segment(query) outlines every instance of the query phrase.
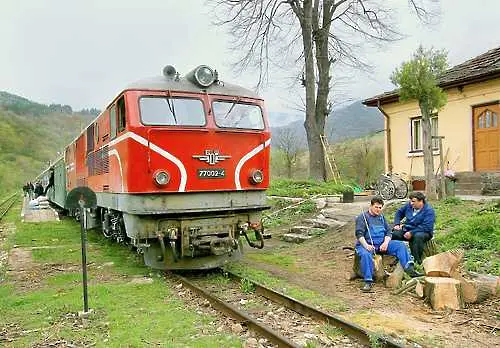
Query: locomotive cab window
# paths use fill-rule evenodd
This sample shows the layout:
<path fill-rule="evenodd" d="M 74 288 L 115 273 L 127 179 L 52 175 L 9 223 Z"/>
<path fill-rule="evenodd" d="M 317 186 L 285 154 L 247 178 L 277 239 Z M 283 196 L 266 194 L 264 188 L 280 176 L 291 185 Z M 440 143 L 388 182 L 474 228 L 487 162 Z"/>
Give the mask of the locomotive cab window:
<path fill-rule="evenodd" d="M 115 105 L 113 105 L 110 110 L 109 114 L 110 124 L 110 135 L 111 139 L 115 138 L 117 134 L 117 130 L 116 113 L 116 109 Z"/>
<path fill-rule="evenodd" d="M 224 128 L 251 129 L 250 130 L 264 130 L 264 122 L 262 112 L 258 105 L 249 104 L 227 101 L 217 101 L 213 103 L 213 112 L 217 126 Z"/>
<path fill-rule="evenodd" d="M 120 132 L 124 130 L 126 126 L 126 113 L 125 102 L 124 97 L 122 97 L 118 100 L 117 104 L 118 118 L 118 132 Z"/>
<path fill-rule="evenodd" d="M 146 125 L 191 126 L 205 126 L 205 115 L 202 102 L 198 99 L 187 98 L 153 97 L 141 97 L 139 103 L 142 123 Z"/>

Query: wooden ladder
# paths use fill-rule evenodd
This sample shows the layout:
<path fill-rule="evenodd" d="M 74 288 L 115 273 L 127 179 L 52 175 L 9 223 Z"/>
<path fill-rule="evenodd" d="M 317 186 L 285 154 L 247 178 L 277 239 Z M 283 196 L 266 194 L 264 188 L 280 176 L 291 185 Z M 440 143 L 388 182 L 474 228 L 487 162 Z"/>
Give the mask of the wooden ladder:
<path fill-rule="evenodd" d="M 320 138 L 324 151 L 327 163 L 332 174 L 335 184 L 342 183 L 341 177 L 332 152 L 330 150 L 330 146 L 328 142 L 328 140 L 326 136 L 322 134 Z"/>

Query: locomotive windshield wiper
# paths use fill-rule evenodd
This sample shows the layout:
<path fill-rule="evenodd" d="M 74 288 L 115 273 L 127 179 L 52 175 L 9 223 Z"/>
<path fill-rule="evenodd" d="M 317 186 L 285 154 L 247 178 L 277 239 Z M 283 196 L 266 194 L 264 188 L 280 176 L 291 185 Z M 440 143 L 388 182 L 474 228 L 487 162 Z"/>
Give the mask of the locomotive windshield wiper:
<path fill-rule="evenodd" d="M 227 119 L 227 118 L 229 115 L 233 110 L 236 104 L 240 101 L 241 97 L 238 97 L 232 104 L 230 108 L 226 114 L 223 119 Z"/>
<path fill-rule="evenodd" d="M 171 95 L 169 90 L 168 94 L 167 98 L 166 98 L 169 109 L 172 114 L 173 117 L 176 125 L 177 125 L 177 121 L 175 111 L 174 102 L 172 97 L 172 105 L 170 102 Z"/>

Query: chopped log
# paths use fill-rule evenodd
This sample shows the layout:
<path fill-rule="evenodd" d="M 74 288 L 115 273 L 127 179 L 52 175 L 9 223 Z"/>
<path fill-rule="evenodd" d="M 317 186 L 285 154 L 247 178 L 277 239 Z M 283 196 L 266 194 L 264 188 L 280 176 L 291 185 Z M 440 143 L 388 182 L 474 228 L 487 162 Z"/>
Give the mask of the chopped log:
<path fill-rule="evenodd" d="M 455 251 L 455 250 L 437 254 L 433 256 L 428 257 L 424 259 L 422 264 L 425 272 L 425 276 L 436 277 L 452 277 L 459 266 L 463 258 L 463 251 Z"/>
<path fill-rule="evenodd" d="M 469 272 L 470 277 L 475 281 L 484 285 L 485 286 L 489 287 L 493 296 L 500 296 L 500 277 L 498 276 L 491 275 L 487 274 L 482 274 L 474 272 Z"/>
<path fill-rule="evenodd" d="M 469 303 L 478 303 L 482 302 L 488 298 L 492 295 L 491 289 L 489 288 L 487 284 L 482 283 L 462 277 L 459 281 L 460 281 L 463 291 L 463 296 L 464 302 Z"/>
<path fill-rule="evenodd" d="M 398 262 L 394 270 L 389 276 L 386 280 L 385 285 L 387 287 L 393 289 L 399 288 L 401 286 L 402 280 L 404 276 L 404 270 L 400 263 Z"/>
<path fill-rule="evenodd" d="M 420 282 L 416 283 L 415 292 L 418 298 L 424 298 L 424 284 L 423 284 Z"/>
<path fill-rule="evenodd" d="M 463 299 L 460 281 L 452 278 L 436 277 L 425 277 L 424 294 L 426 298 L 428 298 L 433 309 L 440 310 L 448 308 L 454 310 L 463 308 Z"/>

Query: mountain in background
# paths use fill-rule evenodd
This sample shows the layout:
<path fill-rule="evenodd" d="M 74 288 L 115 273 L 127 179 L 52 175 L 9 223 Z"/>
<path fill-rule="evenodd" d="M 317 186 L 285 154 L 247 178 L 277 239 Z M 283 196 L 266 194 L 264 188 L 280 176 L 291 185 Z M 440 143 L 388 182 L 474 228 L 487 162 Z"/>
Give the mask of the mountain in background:
<path fill-rule="evenodd" d="M 6 193 L 22 187 L 23 182 L 34 179 L 42 170 L 48 166 L 48 161 L 53 161 L 58 155 L 58 151 L 61 155 L 66 145 L 74 139 L 95 117 L 96 109 L 86 109 L 81 112 L 74 112 L 69 105 L 54 104 L 48 105 L 37 103 L 16 95 L 0 91 L 0 198 Z"/>
<path fill-rule="evenodd" d="M 383 115 L 375 108 L 365 107 L 359 100 L 342 108 L 337 109 L 332 112 L 327 119 L 325 130 L 325 134 L 328 138 L 330 144 L 341 142 L 347 139 L 363 137 L 384 130 L 384 124 Z M 305 148 L 307 143 L 306 138 L 306 133 L 303 125 L 305 115 L 299 120 L 293 121 L 287 125 L 278 127 L 271 127 L 274 142 L 283 129 L 290 129 L 297 137 L 297 139 Z M 288 119 L 284 117 L 281 119 Z"/>
<path fill-rule="evenodd" d="M 272 112 L 272 111 L 268 113 L 269 123 L 271 127 L 271 128 L 282 127 L 286 126 L 294 122 L 301 121 L 301 119 L 303 123 L 304 117 L 304 115 L 292 113 L 278 112 Z"/>

